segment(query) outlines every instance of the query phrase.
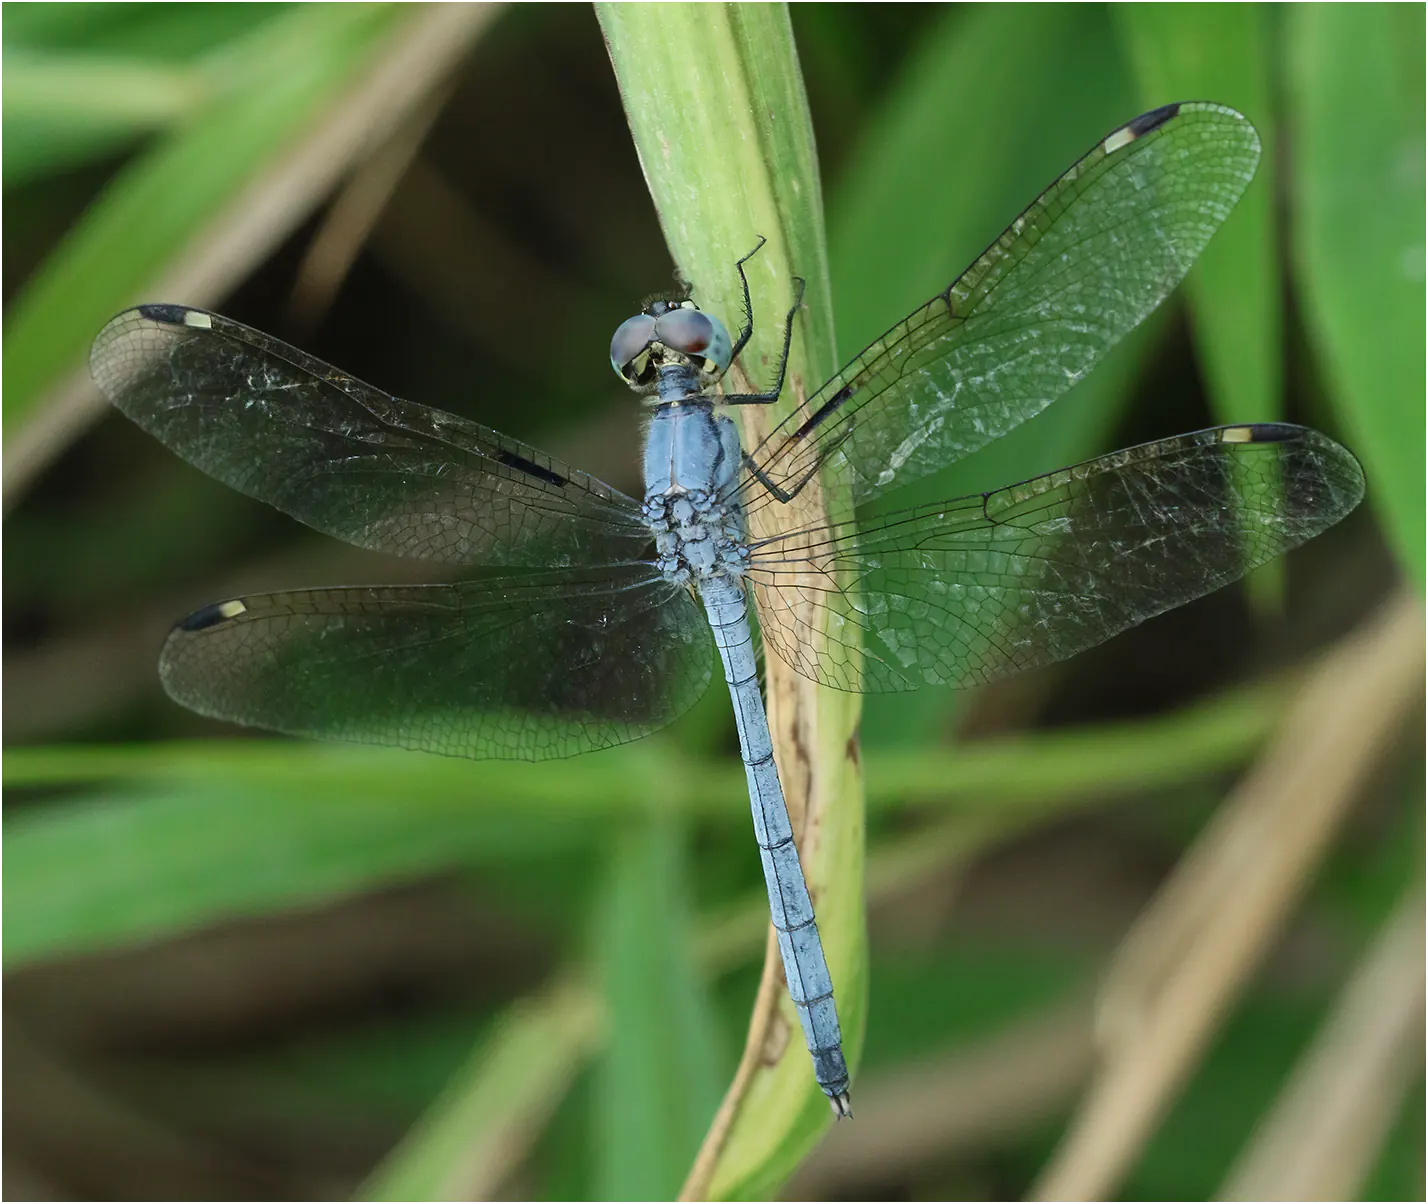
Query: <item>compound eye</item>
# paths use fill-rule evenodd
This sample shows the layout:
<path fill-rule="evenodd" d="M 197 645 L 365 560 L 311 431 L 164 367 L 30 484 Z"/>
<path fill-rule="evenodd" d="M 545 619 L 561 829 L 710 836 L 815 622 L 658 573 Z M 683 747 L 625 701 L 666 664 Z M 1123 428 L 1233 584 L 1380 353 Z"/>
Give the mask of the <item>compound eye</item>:
<path fill-rule="evenodd" d="M 719 320 L 695 308 L 680 308 L 669 311 L 658 319 L 657 340 L 671 349 L 692 357 L 699 357 L 714 366 L 714 370 L 721 373 L 728 367 L 731 346 L 727 332 Z"/>
<path fill-rule="evenodd" d="M 640 356 L 646 351 L 655 335 L 656 319 L 648 314 L 640 314 L 623 322 L 613 336 L 610 351 L 611 364 L 617 374 L 627 381 L 636 379 L 641 373 L 629 371 Z"/>

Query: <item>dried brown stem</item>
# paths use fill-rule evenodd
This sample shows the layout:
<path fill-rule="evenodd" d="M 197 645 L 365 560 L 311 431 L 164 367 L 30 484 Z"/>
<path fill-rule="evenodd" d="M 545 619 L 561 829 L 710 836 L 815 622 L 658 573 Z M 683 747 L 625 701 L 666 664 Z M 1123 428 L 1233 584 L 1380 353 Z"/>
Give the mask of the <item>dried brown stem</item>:
<path fill-rule="evenodd" d="M 1382 749 L 1422 694 L 1424 650 L 1421 602 L 1402 595 L 1327 656 L 1300 692 L 1279 733 L 1128 938 L 1122 959 L 1110 974 L 1103 995 L 1099 1027 L 1105 1050 L 1102 1070 L 1033 1193 L 1035 1199 L 1104 1199 L 1110 1195 L 1177 1092 L 1220 1020 L 1289 913 L 1366 778 L 1374 772 Z"/>

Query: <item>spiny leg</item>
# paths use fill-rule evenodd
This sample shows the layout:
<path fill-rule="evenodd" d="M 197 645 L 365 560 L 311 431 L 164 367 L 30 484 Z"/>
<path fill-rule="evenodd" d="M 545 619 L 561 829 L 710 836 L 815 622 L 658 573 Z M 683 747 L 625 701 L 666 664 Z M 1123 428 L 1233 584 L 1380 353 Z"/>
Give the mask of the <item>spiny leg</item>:
<path fill-rule="evenodd" d="M 786 489 L 775 484 L 772 480 L 758 465 L 747 452 L 743 455 L 746 470 L 756 480 L 778 501 L 787 503 L 797 496 L 818 473 L 826 462 L 842 445 L 853 432 L 847 431 L 823 450 L 807 472 Z"/>
<path fill-rule="evenodd" d="M 766 244 L 767 239 L 761 234 L 755 247 L 735 264 L 742 286 L 744 321 L 730 356 L 731 364 L 739 356 L 749 340 L 753 331 L 750 287 L 744 267 Z"/>
<path fill-rule="evenodd" d="M 728 394 L 723 397 L 724 404 L 768 404 L 777 400 L 783 389 L 796 316 L 802 304 L 806 283 L 802 277 L 793 277 L 795 297 L 784 323 L 784 340 L 775 384 L 770 391 L 747 394 Z M 746 346 L 753 332 L 752 311 L 750 288 L 744 266 L 766 243 L 766 239 L 760 235 L 759 243 L 750 252 L 737 262 L 736 267 L 741 280 L 745 319 L 730 357 L 731 364 Z"/>

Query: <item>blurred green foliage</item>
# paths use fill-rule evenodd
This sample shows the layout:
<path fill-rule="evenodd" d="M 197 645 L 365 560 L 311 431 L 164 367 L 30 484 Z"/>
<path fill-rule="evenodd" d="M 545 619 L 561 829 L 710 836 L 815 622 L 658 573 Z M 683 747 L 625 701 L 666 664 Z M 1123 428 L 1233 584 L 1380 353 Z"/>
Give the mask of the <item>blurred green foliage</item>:
<path fill-rule="evenodd" d="M 157 37 L 169 53 L 153 50 L 148 37 L 116 65 L 94 58 L 102 47 L 53 46 L 44 20 L 6 29 L 6 50 L 14 37 L 22 60 L 4 75 L 7 126 L 14 105 L 18 146 L 15 167 L 21 183 L 73 165 L 82 149 L 90 159 L 108 155 L 155 120 L 155 109 L 166 109 L 169 119 L 150 145 L 117 173 L 7 307 L 4 420 L 8 428 L 29 418 L 43 388 L 82 357 L 96 327 L 152 282 L 209 218 L 276 158 L 281 148 L 348 80 L 396 19 L 379 5 L 300 6 L 272 17 L 249 13 L 240 31 L 219 29 L 220 40 L 206 54 L 190 46 L 186 77 L 177 79 L 169 58 L 182 37 Z M 131 120 L 120 123 L 109 96 L 119 88 L 146 94 Z M 67 82 L 75 75 L 96 76 L 90 89 L 76 89 Z M 159 33 L 143 13 L 137 14 L 143 32 Z M 140 67 L 150 55 L 158 59 L 146 79 Z M 7 146 L 5 168 L 7 187 L 13 162 Z M 68 107 L 52 103 L 55 92 L 68 98 Z"/>
<path fill-rule="evenodd" d="M 392 577 L 394 566 L 328 544 L 193 474 L 112 416 L 68 443 L 13 509 L 6 527 L 6 943 L 11 1030 L 206 1152 L 188 1190 L 352 1191 L 397 1198 L 473 1175 L 540 1198 L 662 1198 L 672 1194 L 737 1058 L 764 944 L 759 887 L 724 699 L 644 745 L 550 766 L 475 764 L 256 739 L 191 743 L 221 733 L 161 697 L 152 658 L 168 621 L 230 591 Z M 1216 99 L 1245 111 L 1267 142 L 1259 177 L 1183 293 L 1053 410 L 919 489 L 928 499 L 996 486 L 1144 437 L 1282 415 L 1327 429 L 1364 460 L 1371 505 L 1290 561 L 1283 613 L 1248 615 L 1229 590 L 1024 685 L 986 694 L 871 698 L 864 713 L 874 934 L 866 1076 L 893 1075 L 1091 983 L 1114 937 L 1095 927 L 1044 937 L 1023 917 L 879 921 L 878 871 L 929 824 L 964 819 L 1000 854 L 975 874 L 1059 907 L 1016 850 L 1064 850 L 1065 863 L 1152 881 L 1174 859 L 1280 712 L 1276 694 L 1221 692 L 1315 649 L 1372 606 L 1396 573 L 1421 589 L 1424 576 L 1424 18 L 1421 6 L 796 6 L 792 12 L 822 161 L 835 325 L 844 356 L 941 288 L 1062 168 L 1133 113 L 1175 99 Z M 575 6 L 516 6 L 491 28 L 468 61 L 411 177 L 400 186 L 308 350 L 395 391 L 541 443 L 629 491 L 635 487 L 637 416 L 605 365 L 609 331 L 670 273 L 593 15 Z M 387 52 L 407 14 L 384 5 L 8 5 L 4 27 L 6 442 L 27 436 L 110 313 L 147 294 L 199 230 Z M 1420 866 L 1422 783 L 1415 763 L 1387 770 L 1297 930 L 1318 956 L 1256 984 L 1122 1189 L 1129 1198 L 1208 1196 L 1280 1085 L 1352 961 Z M 320 918 L 373 891 L 379 903 L 436 879 L 446 885 L 423 918 L 461 917 L 530 951 L 500 960 L 472 936 L 389 967 L 397 1003 L 323 942 Z M 1012 1139 L 852 1191 L 1023 1195 L 1058 1133 L 1043 1123 Z M 296 339 L 283 309 L 311 222 L 220 308 L 251 324 Z M 1421 1102 L 1414 1101 L 1366 1190 L 1373 1199 L 1421 1195 Z M 69 1133 L 73 1151 L 38 1168 L 83 1195 L 94 1117 L 49 1112 L 37 1091 L 33 1126 Z M 180 985 L 207 967 L 243 1003 L 241 1023 Z M 168 1154 L 140 1146 L 125 1194 L 159 1194 Z M 984 757 L 953 734 L 1056 727 Z M 120 991 L 129 963 L 193 1010 Z M 223 954 L 222 932 L 259 939 L 271 929 L 285 954 Z M 1136 891 L 1084 875 L 1121 920 Z M 184 1040 L 158 1040 L 144 1014 L 167 1016 Z M 676 1025 L 708 1031 L 708 1046 L 681 1047 Z M 1142 743 L 1129 781 L 1127 732 Z M 269 982 L 250 965 L 287 966 Z"/>

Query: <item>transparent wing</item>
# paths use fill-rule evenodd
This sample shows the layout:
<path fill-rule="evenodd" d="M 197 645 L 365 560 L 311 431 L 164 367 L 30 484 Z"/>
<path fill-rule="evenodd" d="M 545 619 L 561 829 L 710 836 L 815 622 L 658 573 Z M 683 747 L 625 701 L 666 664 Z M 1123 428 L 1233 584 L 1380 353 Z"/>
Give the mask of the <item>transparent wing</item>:
<path fill-rule="evenodd" d="M 569 756 L 641 738 L 679 716 L 703 694 L 711 675 L 712 639 L 702 611 L 689 593 L 652 574 L 647 566 L 631 565 L 594 574 L 574 572 L 522 572 L 448 585 L 338 588 L 256 595 L 203 608 L 174 628 L 161 653 L 160 672 L 166 689 L 179 703 L 206 715 L 296 735 L 387 745 L 467 757 L 537 760 Z"/>
<path fill-rule="evenodd" d="M 1254 128 L 1237 112 L 1212 104 L 1185 103 L 1149 112 L 1109 135 L 1044 192 L 953 284 L 865 349 L 768 436 L 751 455 L 757 470 L 745 479 L 751 508 L 798 491 L 824 461 L 833 461 L 857 504 L 946 466 L 1030 419 L 1076 383 L 1178 284 L 1250 182 L 1261 151 Z"/>
<path fill-rule="evenodd" d="M 1364 492 L 1363 472 L 1352 454 L 1316 431 L 1283 423 L 1205 430 L 1125 450 L 993 492 L 892 514 L 854 537 L 823 528 L 773 538 L 754 546 L 750 572 L 764 638 L 798 673 L 838 689 L 872 692 L 977 684 L 1074 655 L 1152 616 L 1212 591 L 1323 531 L 1353 509 Z M 813 624 L 829 630 L 826 648 L 814 637 Z"/>
<path fill-rule="evenodd" d="M 121 313 L 102 329 L 91 351 L 91 373 L 108 398 L 131 419 L 205 473 L 318 529 L 360 547 L 459 565 L 486 563 L 541 567 L 635 559 L 650 538 L 632 499 L 536 450 L 472 422 L 392 397 L 282 342 L 218 315 L 177 305 L 146 305 Z"/>

